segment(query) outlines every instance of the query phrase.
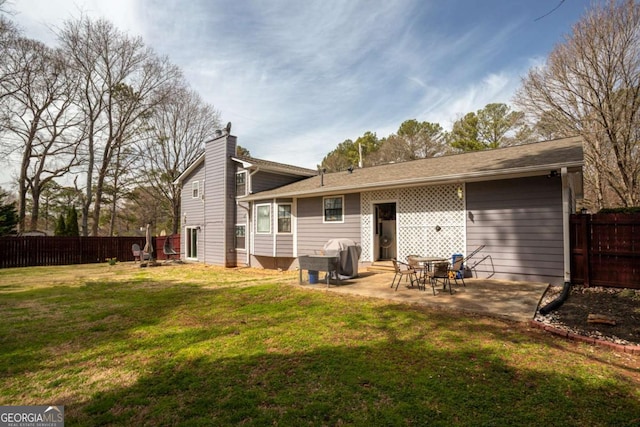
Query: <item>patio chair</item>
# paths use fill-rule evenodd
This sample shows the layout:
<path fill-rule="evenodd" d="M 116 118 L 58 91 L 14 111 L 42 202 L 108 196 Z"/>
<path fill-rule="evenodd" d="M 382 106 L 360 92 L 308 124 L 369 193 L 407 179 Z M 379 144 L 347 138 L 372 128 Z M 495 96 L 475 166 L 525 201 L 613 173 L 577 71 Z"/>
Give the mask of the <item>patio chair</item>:
<path fill-rule="evenodd" d="M 167 260 L 172 260 L 171 256 L 173 256 L 178 255 L 178 251 L 177 253 L 173 248 L 171 241 L 171 236 L 167 236 L 165 239 L 163 247 L 163 251 L 167 258 Z"/>
<path fill-rule="evenodd" d="M 438 281 L 442 281 L 443 285 L 443 291 L 447 286 L 448 284 L 449 288 L 450 294 L 453 294 L 449 276 L 450 266 L 449 262 L 440 262 L 434 264 L 433 271 L 429 272 L 429 276 L 431 280 L 432 285 L 435 293 L 435 286 L 437 285 Z"/>
<path fill-rule="evenodd" d="M 132 247 L 132 251 L 134 258 L 134 262 L 137 261 L 149 261 L 151 257 L 151 255 L 139 247 L 141 246 L 137 244 L 133 244 Z"/>
<path fill-rule="evenodd" d="M 134 259 L 134 262 L 139 261 L 141 261 L 142 253 L 142 251 L 139 245 L 137 244 L 133 244 L 132 247 L 132 251 Z"/>
<path fill-rule="evenodd" d="M 395 274 L 391 284 L 391 288 L 395 287 L 396 292 L 403 277 L 405 278 L 405 281 L 410 280 L 410 286 L 413 286 L 414 281 L 415 282 L 419 283 L 416 272 L 410 265 L 392 258 L 392 261 L 394 266 Z"/>
<path fill-rule="evenodd" d="M 419 285 L 420 283 L 424 284 L 426 279 L 426 274 L 427 270 L 426 266 L 418 261 L 419 255 L 407 255 L 407 261 L 408 265 L 412 267 L 415 270 Z M 419 288 L 420 290 L 420 285 Z"/>

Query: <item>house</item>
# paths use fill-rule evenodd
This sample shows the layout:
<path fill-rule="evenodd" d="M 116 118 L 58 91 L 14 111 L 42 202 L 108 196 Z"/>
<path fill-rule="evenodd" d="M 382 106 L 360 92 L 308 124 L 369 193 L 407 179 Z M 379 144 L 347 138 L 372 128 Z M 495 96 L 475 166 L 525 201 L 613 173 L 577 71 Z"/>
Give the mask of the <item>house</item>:
<path fill-rule="evenodd" d="M 393 258 L 404 259 L 408 254 L 448 257 L 455 253 L 470 254 L 483 247 L 468 263 L 476 276 L 501 279 L 543 281 L 558 285 L 570 279 L 568 216 L 576 211 L 576 201 L 582 197 L 583 147 L 579 136 L 485 151 L 466 153 L 324 174 L 313 170 L 235 155 L 236 137 L 222 131 L 217 138 L 207 143 L 205 153 L 175 181 L 183 189 L 181 227 L 184 233 L 182 253 L 185 259 L 226 266 L 250 265 L 254 267 L 296 269 L 298 255 L 312 254 L 333 238 L 349 238 L 362 247 L 361 263 Z"/>

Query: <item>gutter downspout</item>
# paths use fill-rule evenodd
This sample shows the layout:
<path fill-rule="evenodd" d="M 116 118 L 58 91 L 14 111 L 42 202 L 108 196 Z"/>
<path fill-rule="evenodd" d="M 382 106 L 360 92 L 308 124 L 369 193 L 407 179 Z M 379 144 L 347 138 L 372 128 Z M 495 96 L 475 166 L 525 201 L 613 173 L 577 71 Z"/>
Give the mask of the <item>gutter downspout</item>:
<path fill-rule="evenodd" d="M 248 174 L 249 180 L 249 186 L 248 193 L 251 194 L 253 193 L 253 188 L 252 181 L 253 175 L 254 175 L 261 170 L 259 169 L 261 168 L 257 167 L 255 169 Z"/>
<path fill-rule="evenodd" d="M 569 178 L 567 168 L 563 167 L 561 171 L 562 199 L 562 210 L 563 232 L 563 249 L 564 271 L 564 282 L 570 282 L 571 278 L 570 253 L 570 231 L 569 227 L 570 219 L 570 197 Z"/>
<path fill-rule="evenodd" d="M 271 205 L 273 206 L 272 223 L 271 228 L 272 226 L 272 232 L 273 236 L 272 243 L 273 247 L 272 248 L 272 253 L 274 258 L 277 258 L 277 233 L 278 227 L 277 229 L 278 219 L 278 209 L 277 198 L 273 198 Z"/>
<path fill-rule="evenodd" d="M 555 310 L 561 306 L 565 302 L 569 295 L 571 287 L 571 282 L 564 282 L 562 293 L 557 298 L 546 305 L 539 310 L 540 314 L 545 315 Z"/>
<path fill-rule="evenodd" d="M 196 245 L 201 244 L 198 242 L 206 242 L 206 190 L 207 174 L 206 159 L 205 157 L 204 173 L 204 177 L 202 185 L 201 201 L 202 205 L 202 236 L 197 236 L 199 237 L 197 240 Z M 202 243 L 202 250 L 201 248 L 202 256 L 202 263 L 206 265 L 206 245 Z M 198 246 L 196 246 L 197 253 L 200 252 Z M 200 260 L 198 254 L 198 262 Z M 198 233 L 196 230 L 196 236 Z"/>
<path fill-rule="evenodd" d="M 570 232 L 569 228 L 570 210 L 570 191 L 567 167 L 561 168 L 562 202 L 563 239 L 564 280 L 563 289 L 560 295 L 554 300 L 539 310 L 540 314 L 546 315 L 560 307 L 566 300 L 569 296 L 571 287 L 570 276 Z"/>

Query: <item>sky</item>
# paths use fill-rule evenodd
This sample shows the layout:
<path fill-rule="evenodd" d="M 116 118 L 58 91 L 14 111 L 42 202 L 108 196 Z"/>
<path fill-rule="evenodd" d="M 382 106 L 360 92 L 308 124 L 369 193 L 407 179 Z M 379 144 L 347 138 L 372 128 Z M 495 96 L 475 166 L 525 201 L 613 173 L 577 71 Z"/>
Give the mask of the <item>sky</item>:
<path fill-rule="evenodd" d="M 142 37 L 145 44 L 180 67 L 191 86 L 208 103 L 220 112 L 223 125 L 232 122 L 232 134 L 255 157 L 314 169 L 330 151 L 346 139 L 354 140 L 369 130 L 381 138 L 396 132 L 402 122 L 409 119 L 438 123 L 448 130 L 459 117 L 495 102 L 509 103 L 530 67 L 541 65 L 556 44 L 562 42 L 593 0 L 186 0 L 8 0 L 8 6 L 15 12 L 13 19 L 28 37 L 56 46 L 56 32 L 66 20 L 76 20 L 81 14 L 106 19 L 128 35 Z M 6 170 L 0 185 L 7 185 Z"/>

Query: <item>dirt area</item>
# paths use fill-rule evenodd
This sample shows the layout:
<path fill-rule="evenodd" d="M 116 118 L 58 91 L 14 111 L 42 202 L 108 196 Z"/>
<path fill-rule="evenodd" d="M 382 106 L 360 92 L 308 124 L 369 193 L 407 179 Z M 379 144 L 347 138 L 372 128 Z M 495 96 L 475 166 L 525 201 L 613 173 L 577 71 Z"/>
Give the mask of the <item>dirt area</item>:
<path fill-rule="evenodd" d="M 537 312 L 535 319 L 543 323 L 590 337 L 595 337 L 626 345 L 640 345 L 640 291 L 636 290 L 599 287 L 591 287 L 573 286 L 569 297 L 559 308 L 545 316 Z M 539 308 L 543 307 L 561 294 L 563 288 L 553 286 L 548 289 L 543 298 Z M 598 322 L 588 322 L 590 317 Z"/>

